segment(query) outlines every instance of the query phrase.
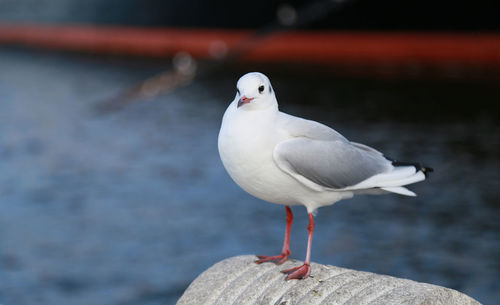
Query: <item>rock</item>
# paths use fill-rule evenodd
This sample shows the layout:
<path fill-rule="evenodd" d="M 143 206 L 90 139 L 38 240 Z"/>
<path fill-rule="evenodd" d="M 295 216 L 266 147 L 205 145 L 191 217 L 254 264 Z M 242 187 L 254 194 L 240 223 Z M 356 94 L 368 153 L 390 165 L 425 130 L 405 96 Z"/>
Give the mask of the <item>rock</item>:
<path fill-rule="evenodd" d="M 299 261 L 291 260 L 280 266 L 270 263 L 258 265 L 254 263 L 256 256 L 246 255 L 226 259 L 214 265 L 197 277 L 186 290 L 176 305 L 215 304 L 220 305 L 239 304 L 237 305 L 251 304 L 289 305 L 298 304 L 353 304 L 388 305 L 397 304 L 418 305 L 445 304 L 462 305 L 476 305 L 480 303 L 466 295 L 455 290 L 439 286 L 377 274 L 312 263 L 312 272 L 310 277 L 305 280 L 293 280 L 285 281 L 285 276 L 280 271 L 303 263 Z"/>

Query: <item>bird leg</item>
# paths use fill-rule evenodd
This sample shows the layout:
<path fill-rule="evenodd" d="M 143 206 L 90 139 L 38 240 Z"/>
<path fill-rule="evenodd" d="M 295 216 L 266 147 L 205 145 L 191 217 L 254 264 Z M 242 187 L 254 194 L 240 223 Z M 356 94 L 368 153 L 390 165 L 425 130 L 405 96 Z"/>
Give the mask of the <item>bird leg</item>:
<path fill-rule="evenodd" d="M 307 253 L 305 261 L 303 265 L 281 271 L 283 273 L 288 274 L 285 280 L 296 279 L 305 279 L 309 276 L 311 271 L 310 268 L 310 258 L 312 239 L 313 234 L 315 225 L 314 220 L 312 213 L 309 213 L 309 223 L 307 227 L 308 233 Z"/>
<path fill-rule="evenodd" d="M 254 262 L 260 264 L 266 262 L 272 262 L 279 265 L 284 263 L 288 258 L 291 253 L 289 244 L 290 242 L 290 234 L 291 228 L 293 221 L 293 214 L 291 208 L 288 206 L 286 206 L 286 211 L 287 215 L 286 220 L 286 228 L 284 242 L 282 251 L 281 255 L 273 256 L 267 256 L 259 255 L 256 257 L 260 258 Z"/>

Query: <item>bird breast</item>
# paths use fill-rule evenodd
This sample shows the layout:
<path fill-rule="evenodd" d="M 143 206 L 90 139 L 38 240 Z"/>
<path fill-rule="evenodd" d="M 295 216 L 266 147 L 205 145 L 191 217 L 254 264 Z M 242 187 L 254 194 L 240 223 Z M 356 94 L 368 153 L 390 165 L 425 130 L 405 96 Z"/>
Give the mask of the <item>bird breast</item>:
<path fill-rule="evenodd" d="M 284 178 L 289 179 L 275 164 L 273 158 L 273 151 L 276 144 L 280 141 L 279 137 L 271 132 L 274 128 L 274 119 L 266 118 L 266 114 L 257 115 L 248 111 L 232 111 L 229 107 L 225 114 L 219 135 L 218 143 L 220 156 L 224 166 L 231 177 L 236 183 L 246 191 L 255 196 L 264 200 L 275 201 L 268 197 L 271 192 L 275 194 L 276 189 Z"/>

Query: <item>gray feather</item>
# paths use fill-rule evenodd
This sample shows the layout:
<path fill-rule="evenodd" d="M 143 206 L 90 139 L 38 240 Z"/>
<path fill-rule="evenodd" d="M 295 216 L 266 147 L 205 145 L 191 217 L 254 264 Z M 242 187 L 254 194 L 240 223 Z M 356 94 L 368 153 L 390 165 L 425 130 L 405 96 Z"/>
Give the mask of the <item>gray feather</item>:
<path fill-rule="evenodd" d="M 278 166 L 284 171 L 292 175 L 298 174 L 319 185 L 324 187 L 338 189 L 354 185 L 371 177 L 377 174 L 389 171 L 391 168 L 390 161 L 384 158 L 381 153 L 364 145 L 354 144 L 343 139 L 331 141 L 325 140 L 316 140 L 303 137 L 299 137 L 284 141 L 277 145 L 274 152 L 274 159 Z"/>

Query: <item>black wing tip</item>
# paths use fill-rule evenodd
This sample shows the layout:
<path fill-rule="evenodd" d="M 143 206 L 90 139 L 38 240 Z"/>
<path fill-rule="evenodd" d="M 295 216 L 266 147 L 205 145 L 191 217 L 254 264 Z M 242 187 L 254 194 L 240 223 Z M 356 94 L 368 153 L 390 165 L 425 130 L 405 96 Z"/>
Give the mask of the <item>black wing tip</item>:
<path fill-rule="evenodd" d="M 434 169 L 430 167 L 421 167 L 419 170 L 423 172 L 426 178 L 430 175 L 428 174 L 434 171 Z"/>
<path fill-rule="evenodd" d="M 428 177 L 429 173 L 434 171 L 434 169 L 430 167 L 421 166 L 419 163 L 407 162 L 402 162 L 393 160 L 392 163 L 393 166 L 414 166 L 418 171 L 422 171 L 424 173 L 425 177 Z"/>

